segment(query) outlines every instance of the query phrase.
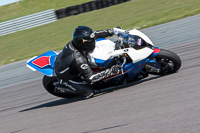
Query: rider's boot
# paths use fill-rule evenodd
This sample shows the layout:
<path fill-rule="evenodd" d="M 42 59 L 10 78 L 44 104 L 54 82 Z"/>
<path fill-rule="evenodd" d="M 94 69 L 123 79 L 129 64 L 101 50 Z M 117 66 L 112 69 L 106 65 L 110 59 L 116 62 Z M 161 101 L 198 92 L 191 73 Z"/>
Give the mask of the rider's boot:
<path fill-rule="evenodd" d="M 93 97 L 94 95 L 94 93 L 92 92 L 86 95 L 83 95 L 82 98 L 84 99 L 88 99 Z"/>
<path fill-rule="evenodd" d="M 94 93 L 93 87 L 85 82 L 78 82 L 70 80 L 68 83 L 70 84 L 68 85 L 70 85 L 74 88 L 76 93 L 84 99 L 87 99 L 93 97 Z"/>

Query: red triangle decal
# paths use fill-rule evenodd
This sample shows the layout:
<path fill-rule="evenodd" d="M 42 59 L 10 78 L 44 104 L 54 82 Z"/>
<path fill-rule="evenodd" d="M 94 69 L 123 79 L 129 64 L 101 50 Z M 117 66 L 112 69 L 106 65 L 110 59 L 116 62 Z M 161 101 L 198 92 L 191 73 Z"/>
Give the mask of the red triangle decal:
<path fill-rule="evenodd" d="M 43 56 L 39 58 L 34 61 L 33 60 L 33 64 L 41 68 L 46 67 L 44 66 L 50 65 L 50 57 L 48 56 Z"/>

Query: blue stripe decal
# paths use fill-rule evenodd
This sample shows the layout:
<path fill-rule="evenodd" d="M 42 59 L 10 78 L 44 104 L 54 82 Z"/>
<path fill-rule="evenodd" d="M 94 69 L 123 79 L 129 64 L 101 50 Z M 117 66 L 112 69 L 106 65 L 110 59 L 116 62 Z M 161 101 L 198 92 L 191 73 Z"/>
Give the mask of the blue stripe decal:
<path fill-rule="evenodd" d="M 108 40 L 106 38 L 98 38 L 96 41 Z"/>
<path fill-rule="evenodd" d="M 103 65 L 105 61 L 106 60 L 102 60 L 100 59 L 94 58 L 94 59 L 96 63 L 99 67 L 103 67 Z"/>
<path fill-rule="evenodd" d="M 28 62 L 27 61 L 27 65 L 28 65 L 38 71 L 48 76 L 51 76 L 53 74 L 54 64 L 55 59 L 57 55 L 57 53 L 55 53 L 55 52 L 51 50 L 52 51 L 49 51 L 43 54 L 36 57 Z M 39 67 L 33 64 L 33 61 L 37 60 L 38 58 L 42 57 L 45 56 L 50 57 L 50 64 L 42 68 Z"/>

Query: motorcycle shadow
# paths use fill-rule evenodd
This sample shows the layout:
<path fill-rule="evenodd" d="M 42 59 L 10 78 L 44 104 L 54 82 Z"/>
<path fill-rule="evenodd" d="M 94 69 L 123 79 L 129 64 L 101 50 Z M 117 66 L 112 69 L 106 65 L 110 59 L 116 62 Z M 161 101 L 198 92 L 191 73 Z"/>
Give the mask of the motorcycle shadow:
<path fill-rule="evenodd" d="M 66 99 L 64 98 L 49 102 L 41 104 L 42 105 L 39 105 L 29 108 L 19 111 L 20 112 L 24 112 L 38 109 L 48 107 L 53 107 L 62 105 L 67 104 L 73 103 L 81 100 L 82 99 L 78 97 L 76 98 Z"/>
<path fill-rule="evenodd" d="M 104 95 L 108 93 L 128 87 L 132 86 L 148 81 L 156 79 L 162 77 L 160 76 L 152 76 L 145 79 L 141 80 L 139 80 L 134 82 L 128 83 L 121 85 L 111 87 L 100 90 L 102 91 L 97 91 L 96 93 L 92 99 L 96 97 L 98 97 L 102 95 Z M 75 102 L 79 102 L 84 100 L 86 100 L 79 97 L 75 97 L 77 98 L 66 99 L 62 98 L 64 99 L 60 99 L 53 101 L 49 102 L 36 106 L 29 108 L 19 111 L 20 112 L 24 112 L 28 111 L 42 108 L 47 107 L 53 107 L 62 105 L 66 104 L 70 104 Z"/>
<path fill-rule="evenodd" d="M 140 80 L 139 80 L 132 82 L 127 83 L 120 85 L 107 88 L 101 90 L 96 92 L 98 96 L 102 94 L 104 94 L 112 92 L 117 90 L 124 89 L 124 88 L 132 86 L 143 83 L 144 82 L 152 80 L 165 76 L 168 76 L 166 75 L 161 75 L 163 76 L 157 75 L 153 75 L 155 76 L 150 76 L 147 78 Z"/>

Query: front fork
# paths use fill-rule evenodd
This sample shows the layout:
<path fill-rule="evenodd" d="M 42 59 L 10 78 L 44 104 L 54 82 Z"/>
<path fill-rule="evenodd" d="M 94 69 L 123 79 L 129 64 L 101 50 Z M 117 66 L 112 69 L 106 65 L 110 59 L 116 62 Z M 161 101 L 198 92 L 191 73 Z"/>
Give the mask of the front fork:
<path fill-rule="evenodd" d="M 149 57 L 150 61 L 148 63 L 145 67 L 145 70 L 146 68 L 147 72 L 152 73 L 160 73 L 160 66 L 158 62 L 157 62 L 155 58 L 156 58 L 156 55 L 157 57 L 160 51 L 160 50 L 157 46 L 156 48 L 155 46 L 154 51 Z"/>
<path fill-rule="evenodd" d="M 160 73 L 160 66 L 157 62 L 156 60 L 151 60 L 145 67 L 146 71 L 150 73 Z"/>

